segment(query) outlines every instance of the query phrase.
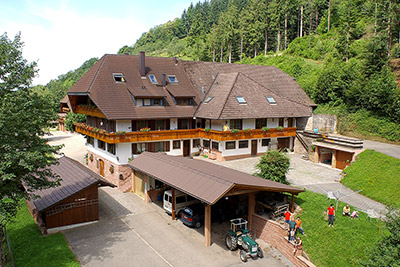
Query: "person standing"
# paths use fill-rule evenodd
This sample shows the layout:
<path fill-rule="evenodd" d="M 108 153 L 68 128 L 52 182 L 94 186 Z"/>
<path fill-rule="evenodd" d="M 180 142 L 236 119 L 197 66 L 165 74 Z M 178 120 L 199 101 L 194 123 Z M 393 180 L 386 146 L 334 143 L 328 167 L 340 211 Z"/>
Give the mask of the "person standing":
<path fill-rule="evenodd" d="M 289 210 L 288 208 L 284 214 L 285 220 L 285 222 L 288 226 L 290 221 L 291 216 L 291 212 L 290 214 Z"/>
<path fill-rule="evenodd" d="M 230 131 L 230 129 L 228 125 L 228 123 L 229 122 L 225 121 L 225 125 L 223 127 L 223 131 Z"/>
<path fill-rule="evenodd" d="M 335 210 L 333 202 L 328 208 L 328 226 L 331 227 L 331 226 L 333 227 L 334 220 L 335 216 Z"/>

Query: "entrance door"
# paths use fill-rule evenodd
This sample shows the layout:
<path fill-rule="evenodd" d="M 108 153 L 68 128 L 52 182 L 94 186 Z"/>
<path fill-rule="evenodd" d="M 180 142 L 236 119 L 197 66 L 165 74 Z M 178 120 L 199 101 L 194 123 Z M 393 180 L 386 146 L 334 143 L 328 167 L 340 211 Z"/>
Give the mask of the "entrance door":
<path fill-rule="evenodd" d="M 136 172 L 134 177 L 135 181 L 134 182 L 135 188 L 135 193 L 144 198 L 145 196 L 145 182 L 144 178 L 145 178 L 143 174 Z"/>
<path fill-rule="evenodd" d="M 256 156 L 257 154 L 257 140 L 252 140 L 251 143 L 251 154 L 252 156 Z"/>
<path fill-rule="evenodd" d="M 190 156 L 190 140 L 183 140 L 183 156 L 186 157 Z"/>
<path fill-rule="evenodd" d="M 100 159 L 99 160 L 99 171 L 101 176 L 104 176 L 104 161 Z"/>
<path fill-rule="evenodd" d="M 290 146 L 290 137 L 286 137 L 284 138 L 278 138 L 278 149 L 283 151 L 289 148 Z"/>

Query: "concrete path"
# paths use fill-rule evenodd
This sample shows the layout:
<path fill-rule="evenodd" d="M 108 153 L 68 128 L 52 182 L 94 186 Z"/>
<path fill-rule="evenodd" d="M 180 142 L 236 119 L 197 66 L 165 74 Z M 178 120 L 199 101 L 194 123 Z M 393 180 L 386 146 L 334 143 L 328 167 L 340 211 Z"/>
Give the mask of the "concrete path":
<path fill-rule="evenodd" d="M 51 135 L 45 138 L 49 140 L 49 144 L 54 145 L 59 145 L 64 144 L 64 146 L 61 150 L 62 153 L 71 158 L 72 158 L 85 165 L 85 159 L 84 157 L 87 152 L 86 145 L 85 147 L 86 140 L 83 135 L 76 133 L 65 132 L 57 131 L 50 131 Z"/>
<path fill-rule="evenodd" d="M 178 220 L 172 221 L 170 216 L 165 213 L 162 208 L 153 203 L 147 204 L 133 193 L 124 193 L 112 188 L 101 188 L 99 192 L 100 206 L 100 219 L 98 223 L 64 231 L 64 235 L 82 266 L 221 266 L 238 266 L 243 264 L 240 260 L 238 251 L 228 251 L 224 244 L 223 237 L 226 231 L 225 227 L 218 233 L 213 232 L 212 237 L 213 243 L 211 247 L 204 247 L 203 227 L 198 229 L 192 229 L 185 226 Z M 290 262 L 274 249 L 269 247 L 264 247 L 264 259 L 249 259 L 245 266 L 293 266 Z M 212 225 L 213 229 L 218 229 L 219 223 Z"/>
<path fill-rule="evenodd" d="M 398 145 L 384 143 L 375 141 L 365 140 L 364 141 L 364 147 L 365 149 L 369 149 L 377 151 L 393 157 L 396 158 L 400 159 L 400 146 Z"/>

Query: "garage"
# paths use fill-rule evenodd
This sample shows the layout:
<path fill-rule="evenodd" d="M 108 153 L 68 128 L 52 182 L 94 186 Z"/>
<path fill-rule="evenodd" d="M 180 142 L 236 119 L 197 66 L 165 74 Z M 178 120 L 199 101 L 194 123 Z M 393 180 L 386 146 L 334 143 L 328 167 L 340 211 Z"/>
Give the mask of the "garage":
<path fill-rule="evenodd" d="M 172 199 L 175 199 L 175 194 L 181 192 L 196 199 L 204 205 L 204 228 L 205 246 L 211 246 L 211 230 L 212 212 L 212 207 L 220 206 L 226 210 L 241 210 L 241 214 L 237 214 L 240 216 L 246 214 L 249 222 L 249 228 L 251 229 L 253 215 L 255 211 L 256 198 L 256 194 L 260 192 L 283 192 L 291 194 L 291 207 L 293 210 L 294 200 L 294 196 L 304 191 L 301 189 L 257 177 L 218 165 L 204 161 L 187 158 L 170 156 L 160 153 L 153 153 L 145 152 L 129 163 L 134 172 L 134 178 L 139 173 L 143 174 L 143 179 L 145 184 L 144 199 L 148 202 L 159 197 L 162 191 L 166 188 L 171 188 Z M 175 220 L 176 203 L 172 200 L 172 219 Z M 231 209 L 227 205 L 233 205 Z M 159 185 L 156 187 L 156 180 Z M 239 200 L 235 203 L 234 199 Z"/>
<path fill-rule="evenodd" d="M 116 187 L 78 162 L 66 156 L 59 158 L 59 165 L 51 165 L 50 169 L 62 179 L 60 186 L 32 192 L 40 198 L 29 200 L 28 205 L 31 213 L 43 234 L 52 233 L 70 227 L 78 226 L 93 222 L 98 221 L 99 217 L 98 196 L 98 186 L 107 186 Z"/>

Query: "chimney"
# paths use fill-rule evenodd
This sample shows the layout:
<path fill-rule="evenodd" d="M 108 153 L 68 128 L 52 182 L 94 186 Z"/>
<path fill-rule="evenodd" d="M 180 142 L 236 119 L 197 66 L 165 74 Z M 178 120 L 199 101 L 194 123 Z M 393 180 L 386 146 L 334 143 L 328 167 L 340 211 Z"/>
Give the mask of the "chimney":
<path fill-rule="evenodd" d="M 145 77 L 146 73 L 145 68 L 145 53 L 144 51 L 140 51 L 139 54 L 139 70 L 141 77 Z"/>
<path fill-rule="evenodd" d="M 166 74 L 162 74 L 162 86 L 165 87 L 166 85 Z"/>

